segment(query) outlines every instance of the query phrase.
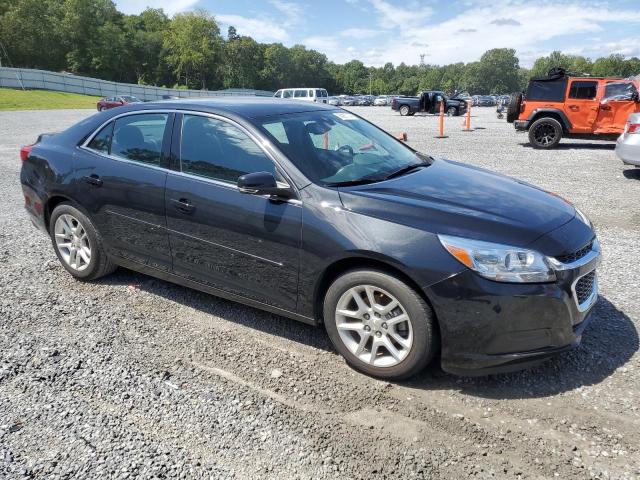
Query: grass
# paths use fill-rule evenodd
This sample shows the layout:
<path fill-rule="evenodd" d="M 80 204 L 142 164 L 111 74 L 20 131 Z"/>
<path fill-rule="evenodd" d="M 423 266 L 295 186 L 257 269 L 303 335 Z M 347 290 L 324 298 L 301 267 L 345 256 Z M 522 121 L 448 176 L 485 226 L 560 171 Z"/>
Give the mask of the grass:
<path fill-rule="evenodd" d="M 96 104 L 100 97 L 91 96 L 69 93 L 40 90 L 21 90 L 5 88 L 0 88 L 0 111 L 13 110 L 36 110 L 65 109 L 96 108 Z"/>

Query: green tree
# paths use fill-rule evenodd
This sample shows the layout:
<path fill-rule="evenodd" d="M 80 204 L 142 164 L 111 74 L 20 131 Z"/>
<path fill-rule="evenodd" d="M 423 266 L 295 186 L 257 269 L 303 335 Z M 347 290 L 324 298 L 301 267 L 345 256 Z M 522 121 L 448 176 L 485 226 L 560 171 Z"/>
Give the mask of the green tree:
<path fill-rule="evenodd" d="M 219 28 L 214 18 L 204 10 L 197 11 L 178 14 L 174 17 L 165 33 L 163 43 L 168 64 L 172 66 L 179 81 L 184 80 L 184 84 L 188 86 L 206 88 L 208 83 L 214 84 L 218 61 L 221 55 L 222 46 Z"/>

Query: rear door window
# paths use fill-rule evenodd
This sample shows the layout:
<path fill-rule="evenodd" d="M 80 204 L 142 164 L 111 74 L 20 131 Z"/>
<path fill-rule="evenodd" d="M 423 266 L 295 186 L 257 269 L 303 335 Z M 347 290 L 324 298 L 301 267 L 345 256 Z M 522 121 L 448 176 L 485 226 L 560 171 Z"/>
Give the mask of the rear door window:
<path fill-rule="evenodd" d="M 293 91 L 289 90 L 284 90 L 282 96 L 284 98 L 291 98 L 293 93 Z"/>
<path fill-rule="evenodd" d="M 592 100 L 596 98 L 597 94 L 597 89 L 598 83 L 595 81 L 572 81 L 569 92 L 569 98 L 573 99 Z"/>
<path fill-rule="evenodd" d="M 307 97 L 307 90 L 295 90 L 295 92 L 294 97 L 297 98 Z"/>
<path fill-rule="evenodd" d="M 103 154 L 108 155 L 110 152 L 111 141 L 114 123 L 115 122 L 110 122 L 107 126 L 103 127 L 98 134 L 94 136 L 90 143 L 86 147 L 90 149 Z"/>
<path fill-rule="evenodd" d="M 236 184 L 239 176 L 249 173 L 262 172 L 269 172 L 276 176 L 276 169 L 273 163 L 250 137 L 240 129 L 222 120 L 196 115 L 183 115 L 182 136 L 180 154 L 181 170 L 185 173 Z"/>
<path fill-rule="evenodd" d="M 162 146 L 169 114 L 164 113 L 153 113 L 149 114 L 139 114 L 118 118 L 115 122 L 111 147 L 111 155 L 121 158 L 151 165 L 160 166 Z"/>

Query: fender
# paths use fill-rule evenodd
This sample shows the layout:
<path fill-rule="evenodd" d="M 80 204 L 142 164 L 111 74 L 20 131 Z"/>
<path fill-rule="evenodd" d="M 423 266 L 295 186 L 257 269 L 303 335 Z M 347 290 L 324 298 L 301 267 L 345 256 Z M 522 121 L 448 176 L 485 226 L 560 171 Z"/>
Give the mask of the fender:
<path fill-rule="evenodd" d="M 562 110 L 554 108 L 540 108 L 532 111 L 532 112 L 528 118 L 529 125 L 538 118 L 547 114 L 551 113 L 559 116 L 564 129 L 568 131 L 572 129 L 572 125 L 565 113 Z"/>

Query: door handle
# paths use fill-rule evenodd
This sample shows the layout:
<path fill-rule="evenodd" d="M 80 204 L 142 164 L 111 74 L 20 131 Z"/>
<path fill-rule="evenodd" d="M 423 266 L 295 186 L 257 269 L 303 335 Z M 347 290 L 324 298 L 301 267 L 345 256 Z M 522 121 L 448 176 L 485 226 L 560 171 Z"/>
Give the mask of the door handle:
<path fill-rule="evenodd" d="M 600 109 L 601 108 L 604 111 L 611 111 L 612 109 L 612 107 L 608 105 L 601 105 Z"/>
<path fill-rule="evenodd" d="M 184 213 L 191 213 L 195 210 L 195 206 L 188 201 L 190 200 L 183 198 L 179 198 L 181 199 L 171 199 L 171 202 L 176 209 Z"/>
<path fill-rule="evenodd" d="M 83 177 L 83 180 L 91 185 L 98 187 L 102 186 L 103 182 L 98 175 L 94 174 L 91 175 Z"/>
<path fill-rule="evenodd" d="M 575 111 L 579 111 L 579 106 L 575 105 L 570 105 L 569 108 L 570 110 Z"/>

